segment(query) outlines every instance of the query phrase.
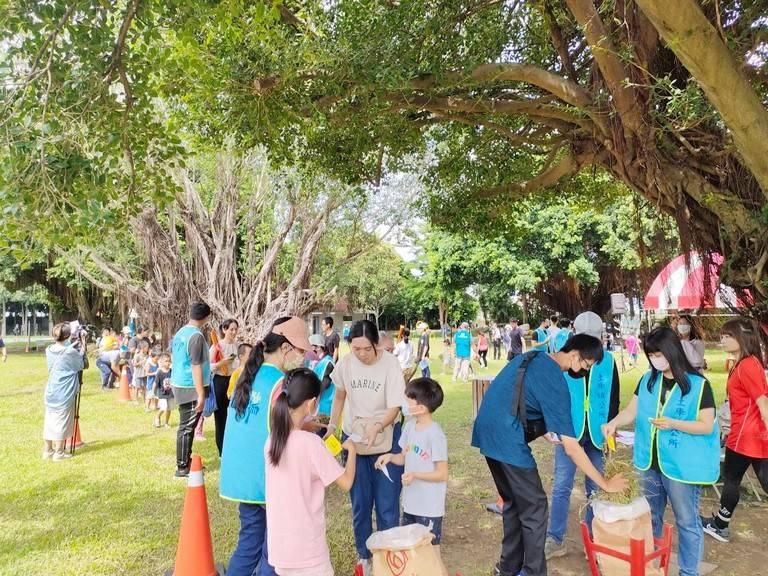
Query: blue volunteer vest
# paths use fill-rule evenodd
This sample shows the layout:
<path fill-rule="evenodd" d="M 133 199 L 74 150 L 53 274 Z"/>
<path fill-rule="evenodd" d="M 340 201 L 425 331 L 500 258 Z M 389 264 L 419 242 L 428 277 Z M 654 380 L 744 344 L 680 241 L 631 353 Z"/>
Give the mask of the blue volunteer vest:
<path fill-rule="evenodd" d="M 471 354 L 471 333 L 467 330 L 460 330 L 455 334 L 454 338 L 456 350 L 456 357 L 461 358 L 470 358 Z"/>
<path fill-rule="evenodd" d="M 566 329 L 561 329 L 554 337 L 551 342 L 551 348 L 552 352 L 559 352 L 565 345 L 571 335 L 571 331 Z"/>
<path fill-rule="evenodd" d="M 570 393 L 571 401 L 571 412 L 576 439 L 581 440 L 585 432 L 585 424 L 588 418 L 590 439 L 593 445 L 599 449 L 603 449 L 604 439 L 601 428 L 603 424 L 607 423 L 610 406 L 611 391 L 613 383 L 614 359 L 611 353 L 606 351 L 601 362 L 593 365 L 588 375 L 589 381 L 588 394 L 586 390 L 587 384 L 586 378 L 574 378 L 567 372 L 563 372 Z"/>
<path fill-rule="evenodd" d="M 548 336 L 546 330 L 540 327 L 533 331 L 537 334 L 538 340 L 532 342 L 532 350 L 545 350 L 546 346 L 547 345 L 542 343 L 545 341 Z"/>
<path fill-rule="evenodd" d="M 196 334 L 203 334 L 198 328 L 192 326 L 186 325 L 179 330 L 174 336 L 172 340 L 172 357 L 173 369 L 171 381 L 174 386 L 189 388 L 195 387 L 192 376 L 192 367 L 188 348 L 191 337 Z M 208 387 L 210 379 L 210 362 L 203 363 L 203 385 Z"/>
<path fill-rule="evenodd" d="M 227 419 L 220 468 L 220 496 L 226 499 L 244 503 L 265 504 L 265 460 L 264 449 L 269 433 L 269 419 L 275 388 L 282 385 L 283 374 L 276 366 L 265 363 L 259 369 L 254 379 L 249 404 L 241 416 L 238 416 L 231 402 L 227 410 Z"/>
<path fill-rule="evenodd" d="M 705 379 L 697 374 L 687 373 L 692 389 L 684 396 L 676 383 L 669 393 L 663 407 L 660 403 L 662 374 L 659 372 L 651 392 L 647 387 L 651 374 L 650 370 L 641 379 L 638 392 L 638 405 L 635 432 L 634 455 L 634 465 L 641 470 L 648 470 L 652 463 L 652 452 L 653 440 L 655 435 L 659 465 L 661 472 L 670 479 L 689 484 L 714 484 L 720 475 L 720 460 L 719 427 L 716 419 L 711 433 L 706 435 L 696 435 L 674 430 L 660 430 L 652 426 L 648 419 L 662 416 L 673 419 L 692 421 L 697 420 Z"/>
<path fill-rule="evenodd" d="M 332 403 L 335 396 L 335 386 L 332 382 L 327 389 L 322 393 L 319 399 L 318 413 L 321 414 L 330 415 L 332 406 Z M 328 355 L 326 355 L 316 364 L 313 370 L 320 380 L 322 381 L 328 366 L 333 366 L 332 358 Z"/>

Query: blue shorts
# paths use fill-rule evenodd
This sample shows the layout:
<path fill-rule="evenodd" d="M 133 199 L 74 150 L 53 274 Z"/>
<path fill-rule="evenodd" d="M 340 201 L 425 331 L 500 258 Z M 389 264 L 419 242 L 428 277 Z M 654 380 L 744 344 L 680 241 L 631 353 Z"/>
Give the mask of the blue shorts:
<path fill-rule="evenodd" d="M 434 517 L 416 516 L 403 512 L 401 523 L 402 526 L 413 524 L 420 524 L 428 527 L 434 536 L 432 542 L 433 545 L 440 545 L 442 533 L 442 525 L 443 517 Z"/>

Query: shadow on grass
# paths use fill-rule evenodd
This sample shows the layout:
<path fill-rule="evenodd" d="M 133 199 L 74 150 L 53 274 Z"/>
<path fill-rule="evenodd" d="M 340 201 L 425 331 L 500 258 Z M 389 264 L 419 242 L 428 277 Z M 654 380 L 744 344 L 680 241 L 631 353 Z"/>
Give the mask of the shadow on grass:
<path fill-rule="evenodd" d="M 77 447 L 75 451 L 76 456 L 81 454 L 85 458 L 90 454 L 103 450 L 133 444 L 135 440 L 146 437 L 151 436 L 151 434 L 146 433 L 123 438 L 105 441 L 103 440 L 85 441 L 84 445 Z"/>

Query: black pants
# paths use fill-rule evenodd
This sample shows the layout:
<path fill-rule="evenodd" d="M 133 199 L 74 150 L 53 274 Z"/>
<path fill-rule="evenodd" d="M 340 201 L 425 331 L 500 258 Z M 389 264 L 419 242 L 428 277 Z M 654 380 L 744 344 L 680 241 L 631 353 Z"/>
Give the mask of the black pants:
<path fill-rule="evenodd" d="M 488 350 L 486 349 L 487 350 L 478 351 L 479 364 L 482 366 L 486 368 L 488 367 L 488 363 L 487 358 Z"/>
<path fill-rule="evenodd" d="M 722 475 L 724 484 L 721 496 L 720 509 L 718 516 L 723 522 L 729 522 L 731 517 L 737 506 L 740 498 L 740 486 L 744 476 L 751 465 L 764 491 L 768 492 L 768 459 L 753 458 L 738 453 L 726 448 Z"/>
<path fill-rule="evenodd" d="M 217 448 L 220 456 L 222 452 L 225 428 L 227 417 L 228 399 L 226 394 L 230 379 L 229 376 L 217 375 L 213 375 L 213 386 L 217 404 L 217 408 L 214 412 L 215 430 L 215 436 Z"/>
<path fill-rule="evenodd" d="M 177 456 L 177 469 L 187 471 L 190 469 L 192 447 L 194 436 L 194 432 L 202 413 L 194 411 L 198 401 L 194 401 L 179 405 L 179 425 L 177 431 L 177 444 L 176 448 Z"/>
<path fill-rule="evenodd" d="M 495 340 L 494 338 L 493 343 L 493 359 L 498 361 L 501 357 L 502 341 L 500 340 Z"/>
<path fill-rule="evenodd" d="M 503 522 L 503 536 L 501 554 L 498 566 L 501 576 L 516 575 L 523 571 L 526 576 L 546 576 L 545 543 L 548 519 L 547 500 L 537 469 L 522 468 L 503 463 L 490 458 L 486 459 L 498 492 L 504 502 L 502 514 Z"/>

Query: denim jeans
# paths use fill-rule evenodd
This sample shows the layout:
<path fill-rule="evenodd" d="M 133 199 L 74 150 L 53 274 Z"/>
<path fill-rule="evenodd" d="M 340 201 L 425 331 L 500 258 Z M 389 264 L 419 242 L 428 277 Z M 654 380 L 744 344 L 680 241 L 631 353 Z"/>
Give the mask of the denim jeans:
<path fill-rule="evenodd" d="M 431 372 L 430 367 L 428 364 L 426 367 L 421 369 L 421 373 L 423 378 L 431 378 Z"/>
<path fill-rule="evenodd" d="M 700 485 L 682 483 L 668 478 L 657 471 L 650 469 L 642 473 L 643 489 L 651 509 L 654 537 L 661 538 L 663 530 L 663 517 L 667 502 L 671 504 L 675 518 L 678 540 L 678 552 L 680 572 L 680 576 L 699 576 L 698 565 L 703 556 L 704 536 L 699 514 L 699 504 L 701 489 Z"/>
<path fill-rule="evenodd" d="M 551 510 L 547 535 L 553 539 L 560 545 L 564 540 L 567 530 L 571 492 L 573 488 L 576 470 L 576 466 L 566 453 L 562 445 L 555 445 L 554 473 L 554 483 L 551 500 Z M 604 468 L 603 454 L 587 439 L 581 444 L 593 465 L 602 473 Z M 585 492 L 587 499 L 599 488 L 592 480 L 585 476 Z M 586 509 L 585 522 L 591 527 L 593 516 L 591 505 Z"/>
<path fill-rule="evenodd" d="M 99 356 L 96 361 L 96 366 L 101 374 L 102 388 L 107 388 L 109 384 L 112 373 L 111 366 L 110 362 L 104 360 Z"/>
<path fill-rule="evenodd" d="M 263 505 L 239 503 L 240 528 L 237 546 L 230 560 L 227 570 L 227 576 L 277 576 L 275 571 L 268 561 L 267 530 L 267 522 L 266 509 Z"/>
<path fill-rule="evenodd" d="M 403 467 L 390 464 L 388 468 L 392 482 L 382 472 L 373 468 L 379 455 L 356 455 L 356 462 L 356 472 L 355 479 L 350 491 L 353 519 L 353 530 L 358 557 L 362 559 L 370 559 L 372 555 L 366 546 L 366 540 L 373 534 L 372 514 L 375 506 L 377 532 L 400 525 L 400 505 L 401 479 Z M 394 428 L 392 454 L 401 452 L 399 441 L 401 430 L 400 424 L 396 423 Z"/>

